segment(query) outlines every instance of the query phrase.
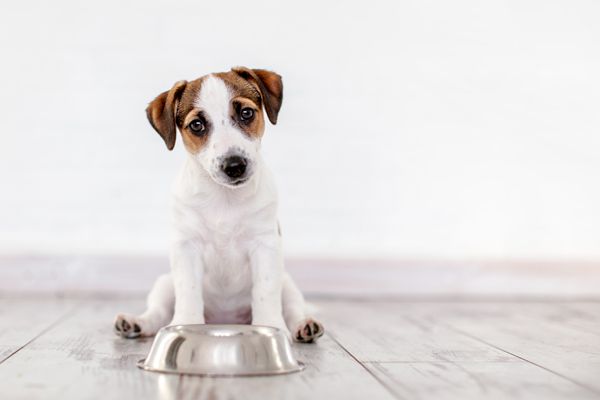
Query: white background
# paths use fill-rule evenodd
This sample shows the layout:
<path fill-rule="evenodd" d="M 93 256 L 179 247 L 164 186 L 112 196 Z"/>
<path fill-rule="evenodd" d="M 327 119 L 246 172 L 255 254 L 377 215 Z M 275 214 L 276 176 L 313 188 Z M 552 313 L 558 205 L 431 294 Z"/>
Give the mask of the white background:
<path fill-rule="evenodd" d="M 39 1 L 3 2 L 0 6 L 0 251 L 6 253 L 94 253 L 165 254 L 169 185 L 185 155 L 180 140 L 171 154 L 145 120 L 145 104 L 177 81 L 240 65 L 273 69 L 284 77 L 285 98 L 278 126 L 268 128 L 264 141 L 264 154 L 277 177 L 281 198 L 281 216 L 289 257 L 453 258 L 600 259 L 600 3 L 596 1 L 371 1 L 367 2 L 117 1 Z"/>

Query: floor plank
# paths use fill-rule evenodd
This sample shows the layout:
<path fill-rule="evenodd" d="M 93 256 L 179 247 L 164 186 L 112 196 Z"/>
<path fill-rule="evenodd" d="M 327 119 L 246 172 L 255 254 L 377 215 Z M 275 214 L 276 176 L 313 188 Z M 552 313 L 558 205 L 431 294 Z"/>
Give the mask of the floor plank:
<path fill-rule="evenodd" d="M 596 335 L 600 335 L 600 302 L 578 302 L 574 303 L 561 304 L 559 308 L 549 307 L 553 312 L 547 317 L 554 322 L 570 326 L 572 328 Z"/>
<path fill-rule="evenodd" d="M 414 363 L 372 363 L 368 364 L 371 371 L 390 387 L 400 399 L 503 399 L 507 400 L 530 399 L 560 400 L 565 399 L 599 399 L 596 394 L 557 376 L 526 362 L 511 362 L 510 364 L 494 362 L 434 362 Z"/>
<path fill-rule="evenodd" d="M 590 313 L 575 303 L 561 304 L 548 303 L 544 304 L 537 303 L 531 304 L 501 303 L 497 304 L 463 304 L 447 307 L 442 322 L 457 332 L 512 354 L 593 390 L 600 396 L 600 335 L 600 321 L 586 318 Z"/>
<path fill-rule="evenodd" d="M 116 337 L 112 332 L 111 320 L 116 311 L 140 309 L 142 303 L 131 301 L 88 301 L 80 306 L 74 313 L 0 366 L 0 398 L 21 399 L 53 398 L 70 399 L 97 399 L 100 393 L 105 398 L 186 399 L 276 399 L 338 398 L 351 399 L 391 399 L 395 398 L 371 374 L 327 336 L 316 345 L 295 345 L 298 357 L 309 365 L 307 369 L 300 373 L 285 376 L 254 378 L 205 378 L 164 375 L 142 371 L 135 367 L 136 361 L 146 355 L 152 340 L 127 340 Z"/>
<path fill-rule="evenodd" d="M 439 398 L 443 399 L 600 398 L 600 389 L 594 380 L 600 373 L 600 304 L 591 302 L 457 302 L 451 303 L 425 302 L 322 300 L 317 305 L 328 334 L 316 345 L 295 345 L 298 357 L 309 365 L 305 372 L 286 376 L 258 378 L 203 378 L 156 374 L 138 370 L 134 364 L 148 352 L 151 340 L 125 340 L 112 335 L 111 319 L 117 311 L 139 311 L 144 307 L 141 300 L 110 300 L 4 299 L 0 311 L 0 350 L 11 351 L 13 355 L 0 365 L 0 398 L 21 399 L 53 398 L 84 399 L 127 397 L 150 399 L 299 399 L 314 398 L 345 399 Z"/>
<path fill-rule="evenodd" d="M 0 363 L 3 362 L 28 343 L 56 323 L 76 306 L 74 301 L 56 299 L 50 299 L 47 301 L 42 301 L 35 299 L 26 299 L 9 298 L 1 300 L 0 313 Z"/>
<path fill-rule="evenodd" d="M 492 361 L 505 362 L 516 361 L 516 358 L 504 352 L 455 332 L 445 326 L 420 317 L 419 312 L 424 303 L 403 303 L 330 301 L 321 303 L 320 307 L 326 328 L 350 352 L 361 362 L 380 362 L 467 361 Z"/>
<path fill-rule="evenodd" d="M 561 327 L 561 322 L 581 320 L 572 310 L 575 304 L 537 303 L 530 304 L 514 303 L 445 303 L 362 302 L 333 301 L 322 305 L 326 325 L 337 340 L 400 397 L 419 398 L 448 391 L 446 398 L 477 398 L 485 394 L 495 398 L 546 398 L 548 390 L 559 398 L 564 394 L 577 394 L 576 398 L 599 398 L 591 381 L 594 375 L 599 377 L 596 358 L 596 344 L 600 344 L 597 336 L 573 327 Z M 508 330 L 518 338 L 527 338 L 526 355 L 534 354 L 541 365 L 526 361 L 519 352 L 513 354 L 504 347 L 481 339 L 481 333 L 490 333 Z M 557 362 L 565 362 L 573 372 L 562 375 L 549 369 Z M 540 332 L 541 325 L 556 324 L 561 336 L 548 327 Z M 476 334 L 467 334 L 462 330 L 477 326 Z M 503 344 L 512 342 L 510 335 L 503 338 Z M 412 375 L 427 377 L 422 383 Z M 535 389 L 544 385 L 544 389 Z"/>

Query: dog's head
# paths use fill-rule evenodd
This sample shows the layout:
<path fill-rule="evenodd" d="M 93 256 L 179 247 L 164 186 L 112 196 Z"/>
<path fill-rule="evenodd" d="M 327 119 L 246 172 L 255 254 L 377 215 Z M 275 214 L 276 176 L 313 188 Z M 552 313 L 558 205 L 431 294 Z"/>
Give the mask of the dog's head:
<path fill-rule="evenodd" d="M 276 73 L 264 70 L 237 67 L 228 72 L 207 75 L 193 81 L 179 81 L 168 91 L 161 94 L 150 103 L 146 111 L 150 123 L 163 139 L 170 151 L 175 145 L 177 128 L 180 132 L 186 149 L 190 154 L 208 173 L 214 181 L 224 186 L 233 187 L 241 186 L 252 177 L 265 126 L 263 108 L 272 124 L 276 124 L 282 101 L 283 89 L 281 77 Z"/>

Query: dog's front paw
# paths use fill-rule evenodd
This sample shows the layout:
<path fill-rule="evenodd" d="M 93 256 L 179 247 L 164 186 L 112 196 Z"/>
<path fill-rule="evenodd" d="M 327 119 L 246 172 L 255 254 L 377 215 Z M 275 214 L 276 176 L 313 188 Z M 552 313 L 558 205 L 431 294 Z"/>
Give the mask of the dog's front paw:
<path fill-rule="evenodd" d="M 309 318 L 300 323 L 294 333 L 294 341 L 302 343 L 312 343 L 324 334 L 324 330 L 323 325 L 319 322 L 313 319 Z"/>
<path fill-rule="evenodd" d="M 142 327 L 140 323 L 136 317 L 132 315 L 126 314 L 121 313 L 116 316 L 114 324 L 115 333 L 120 336 L 129 339 L 136 338 L 142 335 Z"/>

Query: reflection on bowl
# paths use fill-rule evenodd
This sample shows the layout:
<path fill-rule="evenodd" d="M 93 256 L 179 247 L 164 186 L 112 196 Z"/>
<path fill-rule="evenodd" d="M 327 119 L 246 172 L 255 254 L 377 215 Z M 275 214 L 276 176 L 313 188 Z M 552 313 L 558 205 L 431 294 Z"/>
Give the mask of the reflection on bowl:
<path fill-rule="evenodd" d="M 242 325 L 177 325 L 163 328 L 157 333 L 147 358 L 138 363 L 139 367 L 146 370 L 158 372 L 212 376 L 247 376 L 285 374 L 299 371 L 304 368 L 303 364 L 297 361 L 292 352 L 290 343 L 285 334 L 278 329 L 264 326 Z"/>

